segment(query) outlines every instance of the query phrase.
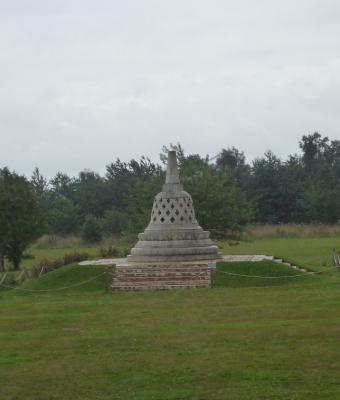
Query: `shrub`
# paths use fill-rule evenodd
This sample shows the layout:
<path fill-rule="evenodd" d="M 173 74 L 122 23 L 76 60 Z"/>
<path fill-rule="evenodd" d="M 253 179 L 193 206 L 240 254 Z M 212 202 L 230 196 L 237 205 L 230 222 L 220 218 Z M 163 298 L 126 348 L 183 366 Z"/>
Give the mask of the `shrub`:
<path fill-rule="evenodd" d="M 33 254 L 25 252 L 26 253 L 23 253 L 22 259 L 35 259 L 35 256 Z"/>
<path fill-rule="evenodd" d="M 31 277 L 38 277 L 41 273 L 42 268 L 44 268 L 43 274 L 54 270 L 69 264 L 82 261 L 89 258 L 89 254 L 85 252 L 74 252 L 72 253 L 65 254 L 63 258 L 59 258 L 51 260 L 46 258 L 41 260 L 39 264 L 35 266 L 31 269 Z"/>
<path fill-rule="evenodd" d="M 107 246 L 109 247 L 101 247 L 99 250 L 99 256 L 102 257 L 114 257 L 119 256 L 119 250 L 113 246 L 111 245 Z"/>
<path fill-rule="evenodd" d="M 108 234 L 113 235 L 121 233 L 124 228 L 126 224 L 126 217 L 121 211 L 114 207 L 113 208 L 105 212 L 104 217 L 102 220 L 102 226 L 105 233 Z"/>
<path fill-rule="evenodd" d="M 89 258 L 89 254 L 86 252 L 76 252 L 76 251 L 74 252 L 65 254 L 63 259 L 64 263 L 64 265 L 67 265 L 75 262 L 79 262 L 85 260 Z"/>
<path fill-rule="evenodd" d="M 89 215 L 86 219 L 83 225 L 81 235 L 82 239 L 87 242 L 99 242 L 102 238 L 102 229 L 100 221 L 95 216 Z"/>
<path fill-rule="evenodd" d="M 123 246 L 119 248 L 119 254 L 118 252 L 119 257 L 126 257 L 130 252 L 130 247 Z"/>

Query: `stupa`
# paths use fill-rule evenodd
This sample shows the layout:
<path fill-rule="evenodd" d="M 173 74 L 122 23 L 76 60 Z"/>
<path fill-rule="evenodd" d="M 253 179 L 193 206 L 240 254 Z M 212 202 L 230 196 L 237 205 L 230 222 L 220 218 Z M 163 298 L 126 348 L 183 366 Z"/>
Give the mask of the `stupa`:
<path fill-rule="evenodd" d="M 154 200 L 149 224 L 143 233 L 138 234 L 139 240 L 127 258 L 127 263 L 117 265 L 112 285 L 113 290 L 133 290 L 164 289 L 188 287 L 211 287 L 211 268 L 222 256 L 209 237 L 210 233 L 202 229 L 196 219 L 192 198 L 183 188 L 180 182 L 176 155 L 176 151 L 168 151 L 168 157 L 166 179 L 161 192 L 156 195 Z"/>

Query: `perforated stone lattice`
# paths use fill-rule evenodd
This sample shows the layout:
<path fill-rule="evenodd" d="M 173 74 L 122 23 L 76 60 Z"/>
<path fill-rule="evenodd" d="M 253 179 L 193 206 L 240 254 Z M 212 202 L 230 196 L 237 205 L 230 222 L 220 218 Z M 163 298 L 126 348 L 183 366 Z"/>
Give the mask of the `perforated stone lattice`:
<path fill-rule="evenodd" d="M 151 216 L 151 223 L 170 224 L 188 224 L 197 223 L 193 206 L 193 202 L 191 196 L 188 194 L 182 196 L 176 197 L 165 197 L 161 195 L 156 196 L 154 200 Z"/>

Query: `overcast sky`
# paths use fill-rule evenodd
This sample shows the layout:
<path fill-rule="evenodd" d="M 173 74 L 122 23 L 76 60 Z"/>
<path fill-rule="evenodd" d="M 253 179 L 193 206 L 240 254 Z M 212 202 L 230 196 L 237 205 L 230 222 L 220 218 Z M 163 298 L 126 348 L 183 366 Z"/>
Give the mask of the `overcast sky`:
<path fill-rule="evenodd" d="M 74 174 L 87 167 L 103 173 L 106 164 L 118 157 L 125 161 L 145 155 L 156 161 L 162 145 L 180 141 L 186 152 L 215 155 L 222 148 L 234 146 L 245 152 L 248 161 L 270 149 L 282 157 L 297 151 L 300 136 L 317 131 L 334 139 L 340 139 L 340 0 L 109 0 L 0 0 L 0 166 L 6 166 L 28 175 L 38 165 L 44 174 L 51 176 L 59 170 Z"/>

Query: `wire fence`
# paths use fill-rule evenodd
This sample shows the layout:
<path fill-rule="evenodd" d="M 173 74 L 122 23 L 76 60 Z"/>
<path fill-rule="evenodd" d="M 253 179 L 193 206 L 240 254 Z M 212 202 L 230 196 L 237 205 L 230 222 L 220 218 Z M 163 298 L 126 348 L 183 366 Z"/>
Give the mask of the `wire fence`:
<path fill-rule="evenodd" d="M 47 292 L 60 291 L 72 288 L 78 287 L 95 280 L 102 276 L 106 275 L 108 271 L 106 271 L 102 273 L 83 281 L 75 283 L 75 284 L 67 286 L 57 288 L 43 289 L 32 289 L 22 288 L 18 285 L 17 287 L 4 284 L 1 283 L 0 286 L 10 289 L 19 291 L 32 292 Z"/>
<path fill-rule="evenodd" d="M 8 285 L 4 283 L 4 276 L 0 283 L 0 287 L 13 290 L 25 292 L 34 292 L 38 293 L 49 292 L 54 292 L 61 291 L 81 286 L 93 281 L 105 275 L 106 277 L 106 289 L 109 285 L 109 279 L 115 275 L 109 270 L 107 270 L 95 276 L 80 282 L 67 286 L 57 288 L 43 289 L 33 289 L 23 288 L 19 286 L 14 286 Z M 338 265 L 326 269 L 322 271 L 311 271 L 306 273 L 291 275 L 268 276 L 262 275 L 253 275 L 234 273 L 236 272 L 225 271 L 215 268 L 213 271 L 227 275 L 247 278 L 262 279 L 286 279 L 303 277 L 310 276 L 317 276 L 322 274 L 331 270 L 339 269 Z M 42 276 L 39 274 L 39 278 Z"/>
<path fill-rule="evenodd" d="M 337 265 L 336 267 L 331 267 L 322 271 L 311 271 L 306 273 L 293 275 L 289 275 L 271 276 L 251 275 L 234 273 L 232 272 L 215 269 L 216 272 L 219 272 L 227 275 L 245 277 L 250 278 L 271 279 L 292 278 L 311 276 L 319 275 L 330 270 L 338 269 Z"/>

